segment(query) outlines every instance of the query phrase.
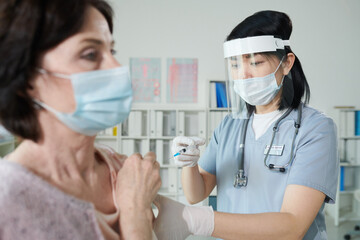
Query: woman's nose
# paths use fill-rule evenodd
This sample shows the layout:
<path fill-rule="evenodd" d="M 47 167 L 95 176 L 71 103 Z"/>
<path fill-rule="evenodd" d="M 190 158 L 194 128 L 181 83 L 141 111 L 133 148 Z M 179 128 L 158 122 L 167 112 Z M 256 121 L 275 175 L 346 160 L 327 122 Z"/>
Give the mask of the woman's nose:
<path fill-rule="evenodd" d="M 238 73 L 238 77 L 241 79 L 246 79 L 251 78 L 252 75 L 250 70 L 249 67 L 248 67 L 244 65 L 240 68 L 242 69 L 239 69 Z"/>
<path fill-rule="evenodd" d="M 113 55 L 111 55 L 110 62 L 110 64 L 113 68 L 122 66 Z"/>
<path fill-rule="evenodd" d="M 109 54 L 106 59 L 103 63 L 102 69 L 109 69 L 118 67 L 122 66 L 113 55 Z"/>

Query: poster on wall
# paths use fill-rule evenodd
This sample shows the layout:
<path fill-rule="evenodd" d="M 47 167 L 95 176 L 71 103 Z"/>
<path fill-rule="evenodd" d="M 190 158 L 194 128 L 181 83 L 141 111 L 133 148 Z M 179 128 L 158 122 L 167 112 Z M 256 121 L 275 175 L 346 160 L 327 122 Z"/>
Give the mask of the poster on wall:
<path fill-rule="evenodd" d="M 198 59 L 182 58 L 168 58 L 167 61 L 167 103 L 197 103 L 198 81 Z"/>
<path fill-rule="evenodd" d="M 133 102 L 153 102 L 155 103 L 160 102 L 161 98 L 160 99 L 161 66 L 161 62 L 160 58 L 130 58 L 130 70 L 132 81 L 133 91 Z"/>

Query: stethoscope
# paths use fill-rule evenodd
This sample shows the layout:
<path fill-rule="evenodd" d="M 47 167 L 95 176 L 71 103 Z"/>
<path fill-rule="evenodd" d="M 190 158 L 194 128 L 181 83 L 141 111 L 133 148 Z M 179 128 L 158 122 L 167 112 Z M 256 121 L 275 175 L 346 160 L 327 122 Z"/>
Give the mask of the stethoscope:
<path fill-rule="evenodd" d="M 292 141 L 291 152 L 289 160 L 285 165 L 267 164 L 267 159 L 273 143 L 275 135 L 278 130 L 278 126 L 281 120 L 282 120 L 288 116 L 292 110 L 290 107 L 274 124 L 272 137 L 269 148 L 268 148 L 264 158 L 264 165 L 269 169 L 274 171 L 278 171 L 285 174 L 286 169 L 290 164 L 292 160 L 294 152 L 294 142 L 301 124 L 302 110 L 302 105 L 300 102 L 298 109 L 297 119 L 294 124 L 295 130 L 294 136 Z M 247 186 L 248 179 L 245 173 L 244 168 L 244 152 L 246 133 L 248 125 L 249 119 L 245 119 L 243 124 L 241 133 L 240 138 L 239 152 L 240 158 L 240 163 L 238 172 L 235 174 L 234 185 L 235 188 L 239 188 Z"/>

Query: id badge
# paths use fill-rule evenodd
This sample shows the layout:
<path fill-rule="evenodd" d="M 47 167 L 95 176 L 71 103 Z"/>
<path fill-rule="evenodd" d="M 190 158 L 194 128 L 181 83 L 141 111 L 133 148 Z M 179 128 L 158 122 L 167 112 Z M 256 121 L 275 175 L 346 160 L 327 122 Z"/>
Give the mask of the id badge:
<path fill-rule="evenodd" d="M 269 155 L 278 156 L 282 156 L 285 145 L 273 145 L 270 150 L 269 153 Z M 265 156 L 270 146 L 268 144 L 265 148 L 264 153 Z"/>

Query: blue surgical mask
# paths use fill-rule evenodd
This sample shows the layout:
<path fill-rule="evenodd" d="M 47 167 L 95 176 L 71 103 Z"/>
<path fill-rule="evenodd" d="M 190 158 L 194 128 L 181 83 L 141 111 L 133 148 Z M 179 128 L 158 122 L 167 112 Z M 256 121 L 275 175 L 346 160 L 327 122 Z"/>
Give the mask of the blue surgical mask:
<path fill-rule="evenodd" d="M 76 103 L 76 110 L 72 113 L 68 113 L 60 112 L 40 101 L 36 99 L 33 100 L 41 106 L 51 112 L 65 125 L 76 132 L 89 136 L 95 135 L 99 132 L 122 122 L 128 117 L 131 109 L 133 92 L 128 67 L 118 67 L 114 69 L 90 71 L 70 75 L 66 75 L 55 73 L 50 73 L 43 69 L 37 70 L 41 73 L 51 75 L 62 78 L 70 79 L 72 84 Z"/>
<path fill-rule="evenodd" d="M 255 106 L 266 105 L 271 102 L 277 94 L 281 88 L 283 83 L 284 77 L 283 77 L 280 85 L 278 85 L 276 79 L 275 74 L 282 63 L 282 59 L 280 63 L 274 72 L 270 74 L 263 77 L 259 77 L 246 79 L 240 79 L 234 80 L 234 91 L 245 101 L 249 104 Z"/>

